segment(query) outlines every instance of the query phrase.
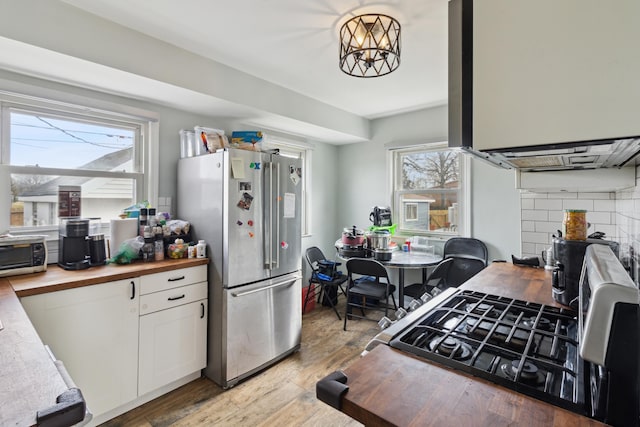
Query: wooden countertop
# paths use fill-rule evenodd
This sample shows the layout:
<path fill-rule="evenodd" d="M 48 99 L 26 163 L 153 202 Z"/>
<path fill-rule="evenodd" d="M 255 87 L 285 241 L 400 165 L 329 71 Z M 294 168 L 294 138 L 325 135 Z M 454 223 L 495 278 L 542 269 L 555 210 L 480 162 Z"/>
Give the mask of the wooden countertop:
<path fill-rule="evenodd" d="M 548 426 L 552 425 L 565 426 L 573 425 L 588 426 L 603 425 L 598 422 L 494 384 L 479 378 L 413 356 L 384 345 L 379 345 L 345 370 L 349 390 L 342 398 L 342 412 L 366 425 L 429 426 L 467 425 L 482 426 L 511 425 Z M 561 307 L 553 299 L 551 293 L 551 274 L 543 269 L 515 266 L 509 263 L 494 263 L 464 284 L 460 288 Z"/>
<path fill-rule="evenodd" d="M 122 265 L 112 264 L 75 271 L 65 270 L 56 265 L 49 265 L 46 272 L 15 276 L 7 277 L 16 294 L 20 297 L 80 287 L 136 277 L 175 269 L 207 264 L 210 260 L 206 258 L 202 259 L 195 258 L 193 259 L 167 259 L 160 261 L 146 263 L 138 262 Z"/>
<path fill-rule="evenodd" d="M 206 264 L 209 259 L 182 259 L 147 263 L 137 262 L 127 265 L 109 265 L 78 271 L 67 271 L 55 266 L 49 265 L 46 272 L 0 278 L 0 321 L 3 327 L 0 331 L 0 426 L 30 426 L 36 424 L 36 412 L 56 404 L 56 397 L 65 391 L 67 387 L 20 303 L 19 297 L 126 279 L 148 274 Z"/>

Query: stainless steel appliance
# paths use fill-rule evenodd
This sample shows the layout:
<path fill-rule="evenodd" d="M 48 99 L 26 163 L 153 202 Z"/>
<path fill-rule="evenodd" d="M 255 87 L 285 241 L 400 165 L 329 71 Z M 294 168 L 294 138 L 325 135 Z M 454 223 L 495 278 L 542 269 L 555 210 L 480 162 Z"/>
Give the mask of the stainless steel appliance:
<path fill-rule="evenodd" d="M 530 396 L 613 425 L 638 426 L 640 401 L 638 363 L 640 343 L 640 293 L 607 244 L 587 247 L 580 293 L 580 311 L 560 308 L 469 290 L 450 288 L 426 302 L 378 334 L 366 347 L 367 352 L 381 343 L 423 358 L 479 377 Z"/>
<path fill-rule="evenodd" d="M 556 237 L 552 239 L 554 257 L 556 261 L 556 265 L 553 271 L 552 286 L 553 299 L 564 305 L 577 307 L 578 301 L 580 280 L 585 253 L 588 246 L 594 244 L 609 245 L 617 257 L 619 250 L 619 245 L 617 242 L 601 239 L 588 239 L 583 241 L 577 240 L 567 240 L 560 237 Z"/>
<path fill-rule="evenodd" d="M 219 385 L 226 388 L 281 359 L 299 348 L 301 335 L 301 160 L 278 155 L 235 149 L 224 149 L 215 153 L 179 160 L 177 210 L 179 217 L 191 222 L 194 239 L 205 239 L 210 260 L 208 271 L 210 303 L 209 307 L 208 360 L 205 374 Z"/>
<path fill-rule="evenodd" d="M 59 233 L 59 242 L 58 265 L 66 270 L 79 270 L 91 267 L 91 258 L 89 242 L 89 219 L 85 219 L 73 217 L 60 218 Z"/>
<path fill-rule="evenodd" d="M 461 148 L 500 167 L 529 171 L 618 168 L 630 162 L 640 151 L 640 123 L 633 112 L 640 101 L 640 96 L 634 76 L 640 72 L 640 56 L 626 53 L 635 49 L 637 27 L 625 17 L 640 16 L 640 3 L 633 1 L 620 2 L 615 9 L 603 8 L 600 4 L 573 0 L 563 2 L 565 7 L 559 8 L 553 0 L 522 2 L 451 0 L 449 4 L 449 146 Z M 590 23 L 599 21 L 609 23 L 603 38 Z M 534 24 L 545 21 L 544 27 Z"/>
<path fill-rule="evenodd" d="M 47 266 L 48 254 L 45 237 L 41 235 L 28 235 L 20 236 L 2 235 L 0 238 L 0 277 L 39 272 L 46 271 Z"/>

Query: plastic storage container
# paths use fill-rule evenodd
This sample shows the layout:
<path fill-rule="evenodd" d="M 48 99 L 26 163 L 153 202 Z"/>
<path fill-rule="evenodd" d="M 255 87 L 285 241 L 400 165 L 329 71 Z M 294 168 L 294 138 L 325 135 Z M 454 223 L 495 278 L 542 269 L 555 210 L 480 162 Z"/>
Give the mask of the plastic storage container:
<path fill-rule="evenodd" d="M 194 131 L 186 130 L 183 129 L 179 131 L 180 137 L 180 157 L 183 158 L 192 157 L 196 155 L 196 136 Z"/>
<path fill-rule="evenodd" d="M 196 246 L 196 258 L 205 258 L 206 256 L 206 245 L 204 240 L 199 240 L 197 245 Z"/>
<path fill-rule="evenodd" d="M 197 146 L 201 152 L 199 154 L 213 153 L 222 148 L 228 148 L 229 146 L 228 140 L 223 130 L 198 126 L 194 126 L 196 148 Z"/>

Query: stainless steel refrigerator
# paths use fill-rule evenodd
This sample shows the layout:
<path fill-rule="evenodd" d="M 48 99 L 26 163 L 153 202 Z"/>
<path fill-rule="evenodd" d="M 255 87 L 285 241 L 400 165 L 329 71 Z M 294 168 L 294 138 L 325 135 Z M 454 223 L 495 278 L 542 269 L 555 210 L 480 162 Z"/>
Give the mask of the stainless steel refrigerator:
<path fill-rule="evenodd" d="M 177 216 L 192 223 L 194 238 L 205 240 L 207 245 L 209 290 L 208 362 L 204 374 L 226 389 L 299 349 L 301 333 L 301 184 L 302 168 L 301 160 L 278 155 L 234 149 L 225 149 L 212 154 L 180 159 L 178 165 Z"/>

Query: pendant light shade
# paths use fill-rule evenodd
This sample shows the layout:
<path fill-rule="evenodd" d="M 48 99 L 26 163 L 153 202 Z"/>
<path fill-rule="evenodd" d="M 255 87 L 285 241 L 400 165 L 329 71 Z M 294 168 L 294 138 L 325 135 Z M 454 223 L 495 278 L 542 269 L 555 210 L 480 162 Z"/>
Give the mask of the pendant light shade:
<path fill-rule="evenodd" d="M 343 72 L 352 76 L 368 78 L 386 75 L 397 69 L 400 63 L 400 25 L 398 21 L 390 16 L 377 14 L 366 14 L 349 19 L 340 29 L 340 67 Z"/>

